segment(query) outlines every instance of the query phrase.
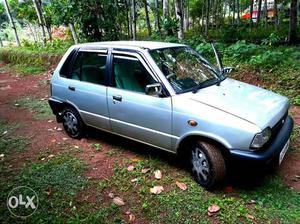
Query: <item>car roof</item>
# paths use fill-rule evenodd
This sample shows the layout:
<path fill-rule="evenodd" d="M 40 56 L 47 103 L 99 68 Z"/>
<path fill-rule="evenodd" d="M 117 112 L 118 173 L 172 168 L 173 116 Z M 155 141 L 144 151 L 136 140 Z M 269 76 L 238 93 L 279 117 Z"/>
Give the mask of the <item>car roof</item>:
<path fill-rule="evenodd" d="M 78 45 L 78 46 L 82 48 L 89 47 L 87 48 L 93 47 L 97 48 L 106 47 L 118 48 L 127 49 L 139 48 L 140 49 L 147 49 L 151 50 L 164 48 L 175 47 L 179 47 L 186 46 L 186 45 L 175 43 L 160 42 L 150 41 L 107 41 L 105 42 L 100 42 L 86 43 Z"/>

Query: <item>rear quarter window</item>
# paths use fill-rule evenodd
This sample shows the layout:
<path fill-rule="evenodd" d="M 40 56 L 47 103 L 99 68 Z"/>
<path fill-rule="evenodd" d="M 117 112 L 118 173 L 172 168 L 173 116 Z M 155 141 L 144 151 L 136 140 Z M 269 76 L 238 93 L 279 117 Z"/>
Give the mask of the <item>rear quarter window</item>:
<path fill-rule="evenodd" d="M 65 61 L 59 73 L 61 77 L 63 77 L 67 78 L 68 74 L 68 72 L 70 68 L 72 61 L 73 58 L 76 52 L 75 48 L 69 55 Z"/>

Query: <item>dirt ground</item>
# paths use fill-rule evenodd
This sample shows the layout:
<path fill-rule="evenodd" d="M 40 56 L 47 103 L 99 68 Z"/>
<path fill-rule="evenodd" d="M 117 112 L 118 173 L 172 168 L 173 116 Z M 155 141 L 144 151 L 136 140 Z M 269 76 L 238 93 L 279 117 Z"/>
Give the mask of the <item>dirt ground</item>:
<path fill-rule="evenodd" d="M 4 72 L 0 74 L 0 119 L 6 121 L 13 123 L 20 123 L 25 124 L 18 131 L 20 135 L 24 135 L 30 137 L 30 141 L 29 146 L 31 150 L 27 150 L 14 156 L 11 163 L 17 166 L 22 166 L 22 161 L 29 159 L 33 160 L 38 159 L 37 156 L 41 151 L 47 149 L 49 153 L 54 154 L 58 153 L 67 144 L 83 149 L 77 155 L 89 164 L 86 174 L 89 178 L 99 179 L 111 176 L 113 173 L 113 163 L 119 159 L 115 156 L 108 157 L 104 155 L 112 149 L 111 143 L 116 140 L 101 138 L 102 139 L 85 138 L 79 141 L 71 139 L 61 129 L 61 124 L 57 124 L 54 117 L 48 120 L 39 120 L 34 118 L 34 114 L 28 110 L 19 108 L 13 106 L 13 102 L 18 99 L 25 96 L 33 96 L 43 100 L 47 100 L 49 93 L 49 86 L 47 83 L 50 77 L 50 72 L 40 75 L 21 77 L 17 77 Z M 282 175 L 288 186 L 300 191 L 300 179 L 295 177 L 300 176 L 300 150 L 296 150 L 288 153 L 279 171 Z M 300 107 L 292 107 L 292 111 L 294 119 L 296 125 L 300 126 Z M 123 150 L 121 155 L 130 158 L 138 157 L 133 150 Z M 102 151 L 96 151 L 91 147 L 91 143 L 99 142 L 102 147 Z M 294 147 L 300 148 L 299 138 L 294 141 Z"/>

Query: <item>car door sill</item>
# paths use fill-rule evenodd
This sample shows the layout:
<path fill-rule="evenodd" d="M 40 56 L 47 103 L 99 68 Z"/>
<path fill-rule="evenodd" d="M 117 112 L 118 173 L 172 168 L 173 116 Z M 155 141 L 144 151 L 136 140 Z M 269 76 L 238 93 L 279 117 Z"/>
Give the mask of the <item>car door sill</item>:
<path fill-rule="evenodd" d="M 175 154 L 177 153 L 173 151 L 165 148 L 154 145 L 150 143 L 145 142 L 140 140 L 135 139 L 131 137 L 129 137 L 125 135 L 120 134 L 115 132 L 100 128 L 89 124 L 88 126 L 92 127 L 105 132 L 120 136 L 134 141 L 141 143 L 157 148 L 168 152 L 174 154 Z"/>

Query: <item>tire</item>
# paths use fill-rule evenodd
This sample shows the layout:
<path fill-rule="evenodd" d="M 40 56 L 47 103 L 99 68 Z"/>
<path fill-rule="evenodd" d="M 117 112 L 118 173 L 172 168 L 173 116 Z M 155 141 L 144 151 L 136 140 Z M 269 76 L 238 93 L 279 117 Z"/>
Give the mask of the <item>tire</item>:
<path fill-rule="evenodd" d="M 71 138 L 80 139 L 83 137 L 84 131 L 84 124 L 79 114 L 76 110 L 71 107 L 67 107 L 63 110 L 61 118 L 62 120 L 63 126 L 66 132 Z"/>
<path fill-rule="evenodd" d="M 209 143 L 201 141 L 197 141 L 192 147 L 190 151 L 190 162 L 192 174 L 196 182 L 203 187 L 209 190 L 214 189 L 222 183 L 226 176 L 226 167 L 224 158 L 220 150 L 215 146 Z"/>

